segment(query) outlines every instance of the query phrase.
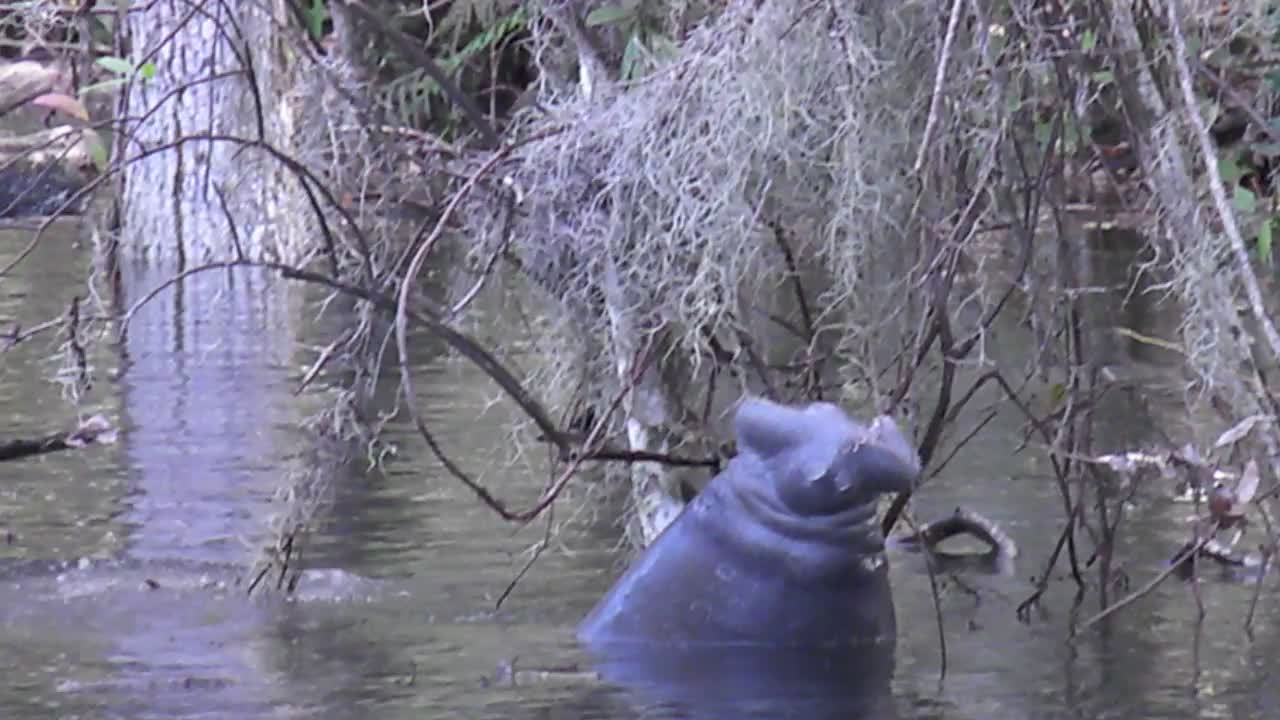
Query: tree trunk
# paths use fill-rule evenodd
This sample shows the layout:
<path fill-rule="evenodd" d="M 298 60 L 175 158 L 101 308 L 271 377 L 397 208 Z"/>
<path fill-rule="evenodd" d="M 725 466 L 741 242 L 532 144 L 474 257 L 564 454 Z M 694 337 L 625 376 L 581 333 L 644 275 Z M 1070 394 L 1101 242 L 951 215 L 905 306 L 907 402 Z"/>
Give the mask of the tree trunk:
<path fill-rule="evenodd" d="M 240 256 L 288 261 L 303 255 L 298 205 L 285 166 L 262 148 L 266 144 L 288 154 L 296 121 L 286 96 L 291 72 L 279 28 L 286 18 L 278 2 L 267 7 L 236 0 L 199 7 L 175 0 L 159 0 L 129 14 L 127 29 L 134 66 L 151 61 L 155 66 L 154 78 L 136 75 L 121 99 L 122 130 L 117 145 L 117 162 L 125 162 L 122 215 L 126 230 L 121 249 L 132 255 L 175 262 L 181 267 Z"/>
<path fill-rule="evenodd" d="M 611 257 L 605 284 L 606 311 L 609 319 L 611 347 L 619 383 L 626 393 L 623 404 L 629 449 L 636 451 L 669 454 L 680 444 L 681 408 L 673 387 L 664 378 L 663 365 L 677 355 L 668 351 L 669 332 L 666 328 L 654 329 L 644 322 L 638 303 L 626 293 L 618 279 Z M 645 548 L 679 515 L 684 505 L 680 491 L 682 470 L 657 463 L 638 462 L 630 465 L 632 503 L 635 510 L 628 532 L 634 545 Z"/>

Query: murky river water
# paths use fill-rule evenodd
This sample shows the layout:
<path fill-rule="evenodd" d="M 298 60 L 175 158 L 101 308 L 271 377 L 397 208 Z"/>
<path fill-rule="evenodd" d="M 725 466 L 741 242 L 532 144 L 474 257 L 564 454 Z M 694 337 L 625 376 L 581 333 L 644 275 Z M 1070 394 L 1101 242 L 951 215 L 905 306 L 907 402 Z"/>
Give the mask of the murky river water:
<path fill-rule="evenodd" d="M 233 584 L 278 506 L 272 495 L 306 446 L 296 424 L 328 399 L 323 389 L 293 394 L 306 365 L 314 356 L 298 295 L 269 278 L 242 272 L 199 276 L 163 294 L 137 316 L 123 348 L 96 348 L 91 406 L 120 424 L 119 444 L 0 464 L 0 564 L 0 718 L 607 718 L 668 717 L 669 712 L 623 692 L 567 676 L 529 683 L 485 683 L 499 665 L 516 658 L 516 667 L 565 667 L 586 661 L 573 639 L 573 628 L 618 573 L 614 533 L 605 523 L 571 522 L 499 611 L 493 605 L 543 534 L 541 524 L 519 529 L 500 521 L 441 471 L 406 425 L 392 425 L 389 438 L 401 448 L 383 473 L 353 472 L 342 480 L 333 520 L 307 550 L 308 574 L 291 602 L 267 594 L 250 600 Z M 937 516 L 960 504 L 979 507 L 1007 529 L 1022 549 L 1014 576 L 962 573 L 981 601 L 951 584 L 941 600 L 950 663 L 941 683 L 934 605 L 921 558 L 897 551 L 891 554 L 900 630 L 890 716 L 905 718 L 1280 718 L 1279 608 L 1273 579 L 1265 582 L 1254 641 L 1241 626 L 1254 588 L 1212 580 L 1201 587 L 1209 615 L 1199 634 L 1189 585 L 1172 581 L 1071 645 L 1063 641 L 1072 586 L 1057 581 L 1045 603 L 1049 614 L 1023 625 L 1013 615 L 1062 528 L 1056 491 L 1045 471 L 1013 452 L 1016 423 L 1011 417 L 996 423 L 914 503 L 919 517 Z M 506 416 L 489 402 L 494 392 L 469 366 L 426 353 L 420 386 L 433 428 L 514 505 L 535 497 L 546 478 L 499 470 Z M 69 425 L 75 417 L 49 378 L 60 365 L 57 337 L 44 334 L 0 355 L 0 425 L 4 436 L 30 436 Z M 34 323 L 63 313 L 90 263 L 65 230 L 51 234 L 12 276 L 0 280 L 0 323 Z M 1188 510 L 1154 487 L 1133 511 L 1118 559 L 1137 585 L 1152 577 L 1183 536 Z M 1120 407 L 1110 409 L 1103 430 L 1118 443 L 1141 442 L 1145 422 Z M 9 262 L 28 236 L 0 230 L 0 265 Z M 126 275 L 134 298 L 163 279 L 133 269 Z M 1092 595 L 1082 613 L 1098 609 Z"/>

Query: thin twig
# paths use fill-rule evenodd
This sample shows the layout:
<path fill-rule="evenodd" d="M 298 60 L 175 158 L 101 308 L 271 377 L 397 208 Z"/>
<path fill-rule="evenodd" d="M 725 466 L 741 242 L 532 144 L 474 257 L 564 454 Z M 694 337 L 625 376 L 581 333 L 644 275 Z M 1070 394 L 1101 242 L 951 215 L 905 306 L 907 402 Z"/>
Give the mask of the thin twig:
<path fill-rule="evenodd" d="M 473 286 L 449 309 L 448 314 L 450 318 L 456 317 L 479 293 L 484 286 L 485 282 L 491 275 L 496 265 L 504 255 L 512 240 L 512 217 L 514 213 L 515 191 L 508 190 L 505 197 L 506 209 L 506 215 L 502 237 Z"/>
<path fill-rule="evenodd" d="M 811 312 L 795 255 L 786 239 L 785 232 L 780 224 L 775 223 L 772 228 L 774 237 L 782 253 L 787 270 L 787 276 L 794 293 L 803 324 L 808 363 L 807 374 L 811 383 L 812 399 L 817 400 L 823 399 L 821 388 L 821 378 L 815 355 L 816 330 L 813 316 Z"/>
<path fill-rule="evenodd" d="M 533 566 L 550 544 L 554 523 L 554 505 L 546 514 L 546 525 L 543 536 L 534 547 L 528 559 L 504 589 L 495 602 L 494 610 L 500 610 L 503 604 L 523 578 Z"/>
<path fill-rule="evenodd" d="M 912 173 L 918 176 L 924 165 L 925 157 L 938 121 L 943 91 L 951 49 L 959 22 L 962 0 L 952 0 L 951 10 L 947 30 L 937 64 L 929 113 Z"/>
<path fill-rule="evenodd" d="M 5 342 L 4 346 L 0 351 L 7 351 L 20 343 L 37 335 L 61 327 L 64 321 L 61 317 L 43 322 L 24 331 L 20 325 L 15 324 L 12 330 L 0 336 Z"/>
<path fill-rule="evenodd" d="M 1212 540 L 1219 526 L 1216 522 L 1212 529 L 1190 549 L 1176 556 L 1167 568 L 1150 581 L 1137 590 L 1101 611 L 1073 630 L 1071 641 L 1074 642 L 1084 631 L 1148 594 L 1152 591 L 1170 575 L 1174 572 L 1189 555 L 1193 560 L 1207 544 Z"/>
<path fill-rule="evenodd" d="M 1037 581 L 1034 592 L 1018 605 L 1015 611 L 1016 618 L 1024 622 L 1029 622 L 1031 608 L 1037 605 L 1040 599 L 1047 590 L 1053 568 L 1055 567 L 1063 549 L 1067 544 L 1072 534 L 1077 518 L 1083 507 L 1082 498 L 1073 505 L 1063 529 L 1058 538 L 1043 571 Z M 1078 585 L 1079 591 L 1083 592 L 1083 585 Z"/>
<path fill-rule="evenodd" d="M 609 420 L 633 389 L 648 368 L 650 363 L 656 356 L 650 343 L 638 352 L 633 367 L 633 372 L 625 386 L 621 388 L 607 408 L 597 419 L 584 444 L 587 453 L 593 452 L 604 439 L 604 430 L 608 426 Z M 558 480 L 548 489 L 534 506 L 521 513 L 515 513 L 512 519 L 520 520 L 526 522 L 535 518 L 558 497 L 568 482 L 576 473 L 584 459 L 580 456 L 575 458 L 563 472 Z"/>
<path fill-rule="evenodd" d="M 948 666 L 948 656 L 944 622 L 933 555 L 931 549 L 927 549 L 923 554 L 931 589 L 931 593 L 934 605 L 936 627 L 939 641 L 940 657 L 940 669 L 939 682 L 945 679 Z M 922 536 L 922 532 L 909 517 L 904 516 L 904 520 L 912 531 L 918 536 Z"/>
<path fill-rule="evenodd" d="M 352 331 L 347 330 L 321 350 L 317 358 L 299 382 L 293 393 L 296 397 L 305 391 L 328 363 L 334 357 L 338 347 L 351 339 Z"/>
<path fill-rule="evenodd" d="M 1260 499 L 1255 497 L 1254 501 L 1263 520 L 1264 531 L 1268 542 L 1260 548 L 1262 558 L 1248 613 L 1243 627 L 1252 640 L 1253 630 L 1253 621 L 1263 585 L 1263 580 L 1269 567 L 1276 548 L 1275 534 L 1269 513 Z"/>
<path fill-rule="evenodd" d="M 420 434 L 448 472 L 474 492 L 488 505 L 505 516 L 506 508 L 482 486 L 464 472 L 461 467 L 451 460 L 429 430 L 418 409 L 418 398 L 413 385 L 412 373 L 409 366 L 408 327 L 408 314 L 409 298 L 414 287 L 414 282 L 431 250 L 442 236 L 445 228 L 462 201 L 483 177 L 487 174 L 510 152 L 510 148 L 503 148 L 491 156 L 487 162 L 471 175 L 459 190 L 455 192 L 430 233 L 417 248 L 401 282 L 398 293 L 394 325 L 402 392 L 411 417 Z"/>

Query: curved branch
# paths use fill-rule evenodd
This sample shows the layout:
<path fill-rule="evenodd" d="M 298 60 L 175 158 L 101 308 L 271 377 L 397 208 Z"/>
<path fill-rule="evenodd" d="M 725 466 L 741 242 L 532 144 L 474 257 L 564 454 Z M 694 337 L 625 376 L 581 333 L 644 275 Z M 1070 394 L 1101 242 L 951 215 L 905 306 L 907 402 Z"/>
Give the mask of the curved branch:
<path fill-rule="evenodd" d="M 619 462 L 655 462 L 674 466 L 715 467 L 720 461 L 715 458 L 693 458 L 620 449 L 604 445 L 592 449 L 589 437 L 585 439 L 576 433 L 561 430 L 549 412 L 525 390 L 520 381 L 487 350 L 468 336 L 451 328 L 438 318 L 406 308 L 405 318 L 432 333 L 486 374 L 533 422 L 541 434 L 539 439 L 554 444 L 562 458 L 583 462 L 594 461 Z M 124 315 L 118 334 L 122 336 L 127 332 L 129 323 L 140 308 L 166 289 L 191 276 L 208 271 L 247 267 L 266 269 L 279 273 L 286 279 L 322 286 L 368 303 L 380 311 L 390 314 L 397 313 L 397 302 L 388 296 L 313 272 L 278 262 L 238 259 L 209 263 L 188 269 L 171 277 L 134 303 Z"/>
<path fill-rule="evenodd" d="M 949 538 L 959 535 L 970 535 L 982 541 L 988 546 L 990 554 L 1006 558 L 1016 557 L 1018 550 L 1016 543 L 993 521 L 974 511 L 957 507 L 951 516 L 920 526 L 916 532 L 895 538 L 896 542 L 908 548 L 928 549 L 933 553 L 939 544 Z"/>

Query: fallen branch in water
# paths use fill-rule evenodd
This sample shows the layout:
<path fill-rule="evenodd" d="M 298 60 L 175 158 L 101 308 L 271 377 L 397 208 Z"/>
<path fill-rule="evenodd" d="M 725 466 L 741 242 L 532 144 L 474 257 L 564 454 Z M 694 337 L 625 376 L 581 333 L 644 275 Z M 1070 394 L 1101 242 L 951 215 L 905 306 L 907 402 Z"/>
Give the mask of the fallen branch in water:
<path fill-rule="evenodd" d="M 927 549 L 931 552 L 937 552 L 936 547 L 946 539 L 959 535 L 970 535 L 985 543 L 990 554 L 1011 559 L 1017 556 L 1018 552 L 1016 544 L 996 523 L 974 511 L 957 507 L 951 515 L 919 527 L 914 533 L 894 537 L 895 542 L 907 549 Z"/>
<path fill-rule="evenodd" d="M 60 432 L 36 439 L 19 439 L 0 443 L 0 461 L 16 460 L 37 455 L 72 449 L 76 449 L 95 444 L 113 444 L 116 439 L 116 432 L 107 420 L 100 415 L 94 415 L 80 424 L 75 430 Z"/>

